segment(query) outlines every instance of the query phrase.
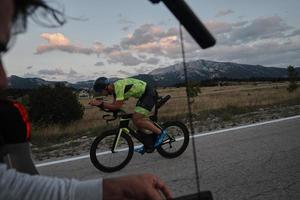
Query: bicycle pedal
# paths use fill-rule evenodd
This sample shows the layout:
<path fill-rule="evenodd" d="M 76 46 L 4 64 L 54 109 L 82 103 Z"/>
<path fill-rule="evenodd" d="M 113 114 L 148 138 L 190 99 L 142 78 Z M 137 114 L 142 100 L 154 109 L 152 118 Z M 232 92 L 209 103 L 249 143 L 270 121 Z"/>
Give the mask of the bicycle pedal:
<path fill-rule="evenodd" d="M 167 139 L 163 141 L 161 145 L 158 146 L 161 146 L 167 144 L 169 144 L 173 142 L 175 142 L 170 139 Z"/>

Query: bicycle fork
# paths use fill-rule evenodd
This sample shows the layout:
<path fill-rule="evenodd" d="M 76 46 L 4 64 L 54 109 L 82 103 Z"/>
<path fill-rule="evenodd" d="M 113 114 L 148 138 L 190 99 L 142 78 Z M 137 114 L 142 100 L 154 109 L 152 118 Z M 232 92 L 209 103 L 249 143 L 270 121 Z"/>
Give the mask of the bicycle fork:
<path fill-rule="evenodd" d="M 128 134 L 130 132 L 127 127 L 128 127 L 129 121 L 129 119 L 125 118 L 121 118 L 120 120 L 120 124 L 117 130 L 118 130 L 112 146 L 111 149 L 112 153 L 116 153 L 116 149 L 119 143 L 120 138 L 122 133 L 124 133 Z"/>
<path fill-rule="evenodd" d="M 112 153 L 113 153 L 117 152 L 115 151 L 118 143 L 119 143 L 119 140 L 122 133 L 122 129 L 119 129 L 118 133 L 117 133 L 115 138 L 111 149 Z"/>
<path fill-rule="evenodd" d="M 120 138 L 122 133 L 130 134 L 129 133 L 130 131 L 126 128 L 119 128 L 118 131 L 118 133 L 117 133 L 112 146 L 111 149 L 112 153 L 116 153 L 116 149 L 119 143 Z"/>

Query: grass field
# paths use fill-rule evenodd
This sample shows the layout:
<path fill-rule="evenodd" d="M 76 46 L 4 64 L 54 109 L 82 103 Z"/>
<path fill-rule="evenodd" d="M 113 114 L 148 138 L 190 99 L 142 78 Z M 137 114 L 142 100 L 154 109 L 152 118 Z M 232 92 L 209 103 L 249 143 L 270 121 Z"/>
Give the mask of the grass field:
<path fill-rule="evenodd" d="M 300 90 L 290 93 L 286 90 L 287 86 L 287 83 L 241 83 L 241 85 L 208 87 L 201 87 L 201 93 L 196 97 L 192 98 L 193 101 L 192 106 L 193 113 L 199 121 L 204 118 L 210 113 L 214 113 L 217 115 L 221 115 L 229 120 L 231 115 L 243 113 L 260 108 L 273 106 L 276 105 L 300 105 Z M 34 143 L 44 143 L 73 138 L 85 135 L 98 135 L 102 130 L 114 127 L 116 125 L 117 121 L 108 125 L 105 122 L 102 118 L 103 112 L 99 111 L 99 109 L 88 105 L 89 99 L 81 99 L 80 102 L 86 107 L 84 115 L 82 120 L 74 122 L 67 126 L 62 127 L 57 125 L 50 126 L 45 128 L 37 127 L 33 124 L 32 141 Z M 177 119 L 181 120 L 185 118 L 187 114 L 187 102 L 185 92 L 185 88 L 166 88 L 157 90 L 161 96 L 169 94 L 172 98 L 160 109 L 160 120 Z M 132 111 L 135 105 L 135 100 L 129 100 L 124 107 L 124 111 Z M 112 99 L 106 99 L 109 101 Z"/>

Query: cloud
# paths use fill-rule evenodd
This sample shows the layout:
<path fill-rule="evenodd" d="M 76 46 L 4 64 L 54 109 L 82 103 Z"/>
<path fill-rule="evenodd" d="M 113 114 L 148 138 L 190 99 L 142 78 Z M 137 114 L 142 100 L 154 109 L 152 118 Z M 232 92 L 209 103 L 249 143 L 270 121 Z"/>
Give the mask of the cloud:
<path fill-rule="evenodd" d="M 199 57 L 207 59 L 223 61 L 238 62 L 238 63 L 257 64 L 273 66 L 279 66 L 283 64 L 286 65 L 290 63 L 295 65 L 299 65 L 300 63 L 294 63 L 295 59 L 300 52 L 300 42 L 299 38 L 291 41 L 292 42 L 282 41 L 278 41 L 277 39 L 261 40 L 253 42 L 228 46 L 226 45 L 220 45 L 210 49 L 206 51 L 202 51 L 199 55 Z"/>
<path fill-rule="evenodd" d="M 292 29 L 292 27 L 288 25 L 287 24 L 281 17 L 277 16 L 271 16 L 269 17 L 261 17 L 254 20 L 249 24 L 236 29 L 232 32 L 231 37 L 236 39 L 235 40 L 245 41 L 261 39 L 268 38 L 281 37 L 285 36 L 285 32 Z"/>
<path fill-rule="evenodd" d="M 153 58 L 145 59 L 145 63 L 153 65 L 155 65 L 159 63 L 160 59 L 152 57 Z"/>
<path fill-rule="evenodd" d="M 283 40 L 288 37 L 297 36 L 300 32 L 300 31 L 294 30 L 295 28 L 289 25 L 279 16 L 269 16 L 267 17 L 259 17 L 251 21 L 244 20 L 232 23 L 216 20 L 210 20 L 205 23 L 210 31 L 214 34 L 217 39 L 217 45 L 233 45 L 242 44 L 246 44 L 250 42 L 264 40 L 273 39 L 277 38 L 279 40 Z"/>
<path fill-rule="evenodd" d="M 116 51 L 107 56 L 109 57 L 108 62 L 109 63 L 113 64 L 114 63 L 120 63 L 124 65 L 125 66 L 135 66 L 141 64 L 146 64 L 155 65 L 159 63 L 160 59 L 152 57 L 150 58 L 144 58 L 138 57 L 129 52 Z"/>
<path fill-rule="evenodd" d="M 231 31 L 232 31 L 233 27 L 233 24 L 221 21 L 217 21 L 212 20 L 205 22 L 205 24 L 211 32 L 212 31 L 215 34 L 220 34 L 227 33 Z"/>
<path fill-rule="evenodd" d="M 140 54 L 148 54 L 160 57 L 160 56 L 165 57 L 171 57 L 173 53 L 178 51 L 179 43 L 178 32 L 178 28 L 174 28 L 164 29 L 162 27 L 150 24 L 145 24 L 134 30 L 133 34 L 129 35 L 121 40 L 120 45 L 123 49 Z"/>
<path fill-rule="evenodd" d="M 36 50 L 36 54 L 41 54 L 52 51 L 57 50 L 64 51 L 62 52 L 75 53 L 85 54 L 89 55 L 94 53 L 94 51 L 88 48 L 84 48 L 71 45 L 40 45 Z"/>
<path fill-rule="evenodd" d="M 155 42 L 156 41 L 165 35 L 165 34 L 161 28 L 157 26 L 155 26 L 151 24 L 144 24 L 135 30 L 133 34 L 128 36 L 128 37 L 123 39 L 121 42 L 121 46 L 122 48 L 127 49 L 131 46 L 135 46 L 144 44 L 149 43 Z"/>
<path fill-rule="evenodd" d="M 64 69 L 56 68 L 54 69 L 41 69 L 37 71 L 23 74 L 23 77 L 28 78 L 41 78 L 45 80 L 51 81 L 67 81 L 73 83 L 81 81 L 91 80 L 95 80 L 97 78 L 101 76 L 107 76 L 111 75 L 106 71 L 102 71 L 102 70 L 97 71 L 92 74 L 86 74 L 80 73 L 76 70 L 72 68 L 63 70 Z"/>
<path fill-rule="evenodd" d="M 113 46 L 105 48 L 103 51 L 103 53 L 108 54 L 106 55 L 113 54 L 114 52 L 118 52 L 121 51 L 121 47 L 118 45 L 113 45 Z"/>
<path fill-rule="evenodd" d="M 124 65 L 125 66 L 134 66 L 144 62 L 142 60 L 136 57 L 129 52 L 115 51 L 108 53 L 108 63 L 112 63 L 110 64 L 116 63 L 120 63 Z"/>
<path fill-rule="evenodd" d="M 41 34 L 41 38 L 42 38 L 48 42 L 48 44 L 43 45 L 39 45 L 36 49 L 36 54 L 42 54 L 48 52 L 57 50 L 60 51 L 71 53 L 75 53 L 84 54 L 88 55 L 95 54 L 99 55 L 103 50 L 104 48 L 103 44 L 99 42 L 95 42 L 92 47 L 87 48 L 77 45 L 71 44 L 70 40 L 65 36 L 61 33 L 45 33 Z"/>
<path fill-rule="evenodd" d="M 111 46 L 106 46 L 100 42 L 94 42 L 93 47 L 81 47 L 81 46 L 72 44 L 70 40 L 61 33 L 52 33 L 54 34 L 46 33 L 42 34 L 41 37 L 46 40 L 49 44 L 37 46 L 36 54 L 40 54 L 52 51 L 61 51 L 69 53 L 91 55 L 95 54 L 101 57 L 111 64 L 118 63 L 128 66 L 135 66 L 143 63 L 148 64 L 158 64 L 160 60 L 159 56 L 172 57 L 174 52 L 178 52 L 178 30 L 175 28 L 170 28 L 165 30 L 159 26 L 157 26 L 150 24 L 144 24 L 136 29 L 133 33 L 122 39 L 119 44 L 115 44 Z M 149 54 L 144 58 L 140 57 L 139 54 Z M 96 63 L 99 67 L 103 63 Z"/>
<path fill-rule="evenodd" d="M 25 78 L 34 78 L 39 77 L 37 74 L 31 73 L 26 73 L 22 76 Z"/>
<path fill-rule="evenodd" d="M 245 25 L 249 22 L 247 21 L 238 21 L 240 22 L 233 23 L 232 26 L 235 27 L 240 27 Z"/>
<path fill-rule="evenodd" d="M 58 75 L 66 75 L 65 71 L 64 73 L 63 70 L 59 69 L 41 69 L 43 70 L 39 70 L 37 73 L 40 75 L 51 75 L 49 76 Z"/>
<path fill-rule="evenodd" d="M 163 54 L 162 49 L 159 43 L 160 42 L 148 42 L 150 43 L 146 43 L 137 45 L 132 45 L 129 49 L 129 50 L 142 53 L 153 54 L 158 54 L 162 55 Z"/>
<path fill-rule="evenodd" d="M 73 76 L 78 74 L 76 71 L 71 68 L 68 75 Z"/>
<path fill-rule="evenodd" d="M 298 30 L 294 30 L 291 34 L 287 35 L 287 37 L 299 36 L 300 34 L 300 29 L 296 29 Z"/>
<path fill-rule="evenodd" d="M 134 75 L 133 74 L 133 73 L 123 70 L 119 70 L 118 73 L 126 76 L 127 77 Z"/>
<path fill-rule="evenodd" d="M 297 61 L 295 54 L 299 52 L 300 30 L 289 25 L 284 19 L 279 16 L 269 16 L 265 17 L 259 17 L 252 20 L 242 20 L 231 23 L 223 20 L 211 20 L 204 22 L 217 39 L 216 47 L 203 51 L 189 34 L 183 29 L 185 51 L 187 60 L 201 58 L 222 61 L 239 62 L 251 64 L 264 64 L 288 62 L 288 58 L 292 58 Z M 73 53 L 92 55 L 98 55 L 102 61 L 95 63 L 95 66 L 103 66 L 104 62 L 110 65 L 119 64 L 126 66 L 142 66 L 146 67 L 159 66 L 163 64 L 176 62 L 181 60 L 181 48 L 178 27 L 165 27 L 152 24 L 143 24 L 121 39 L 114 44 L 107 46 L 97 40 L 91 47 L 83 47 L 74 44 L 66 37 L 62 34 L 46 34 L 42 37 L 48 42 L 46 51 L 55 50 Z M 281 58 L 281 61 L 276 58 Z M 297 66 L 298 64 L 291 63 Z"/>
<path fill-rule="evenodd" d="M 69 39 L 64 36 L 63 34 L 59 33 L 49 34 L 51 33 L 45 33 L 41 34 L 41 37 L 46 40 L 51 44 L 56 45 L 69 45 L 70 43 Z"/>
<path fill-rule="evenodd" d="M 97 53 L 98 57 L 100 53 L 101 54 L 104 50 L 106 48 L 104 44 L 98 41 L 94 42 L 92 49 L 96 55 Z"/>
<path fill-rule="evenodd" d="M 220 17 L 229 15 L 234 13 L 234 11 L 230 9 L 225 9 L 227 10 L 220 10 L 216 15 L 216 17 Z"/>
<path fill-rule="evenodd" d="M 142 66 L 134 69 L 137 75 L 138 74 L 146 74 L 154 69 L 153 67 Z"/>
<path fill-rule="evenodd" d="M 69 71 L 70 72 L 65 72 L 61 69 L 55 68 L 57 69 L 44 69 L 37 71 L 37 74 L 43 76 L 67 76 L 71 77 L 79 75 L 78 74 L 75 70 L 71 68 Z"/>
<path fill-rule="evenodd" d="M 107 73 L 105 72 L 97 72 L 91 75 L 87 75 L 78 73 L 77 71 L 72 68 L 69 69 L 69 71 L 65 71 L 61 69 L 58 68 L 54 69 L 43 69 L 38 71 L 34 73 L 26 73 L 22 76 L 28 78 L 36 77 L 41 78 L 42 78 L 46 80 L 67 81 L 66 80 L 69 82 L 76 82 L 81 81 L 92 80 L 96 79 L 96 78 L 101 75 L 102 76 Z"/>

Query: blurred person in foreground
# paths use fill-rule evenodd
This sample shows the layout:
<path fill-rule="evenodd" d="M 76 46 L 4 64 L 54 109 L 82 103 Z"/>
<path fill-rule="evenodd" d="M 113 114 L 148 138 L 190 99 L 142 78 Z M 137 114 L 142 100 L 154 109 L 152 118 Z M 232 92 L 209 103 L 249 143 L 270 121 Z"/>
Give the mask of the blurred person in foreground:
<path fill-rule="evenodd" d="M 72 179 L 64 179 L 47 177 L 39 175 L 32 161 L 30 154 L 30 148 L 28 144 L 30 133 L 30 126 L 26 111 L 22 105 L 16 102 L 0 98 L 0 198 L 5 200 L 18 199 L 30 200 L 67 199 L 73 199 L 77 200 L 86 199 L 92 200 L 97 199 L 156 199 L 171 199 L 171 192 L 163 182 L 158 177 L 151 174 L 131 175 L 122 177 L 102 179 L 101 178 L 87 181 L 80 181 Z M 27 17 L 31 17 L 36 22 L 43 25 L 56 26 L 63 25 L 65 22 L 64 14 L 60 11 L 52 8 L 43 0 L 0 0 L 0 56 L 8 51 L 8 47 L 14 37 L 19 33 L 25 32 L 27 24 Z M 8 83 L 6 74 L 0 57 L 0 92 L 4 91 Z M 15 169 L 8 169 L 8 165 L 16 166 Z M 18 151 L 19 147 L 24 150 Z M 4 162 L 7 161 L 11 163 Z"/>

